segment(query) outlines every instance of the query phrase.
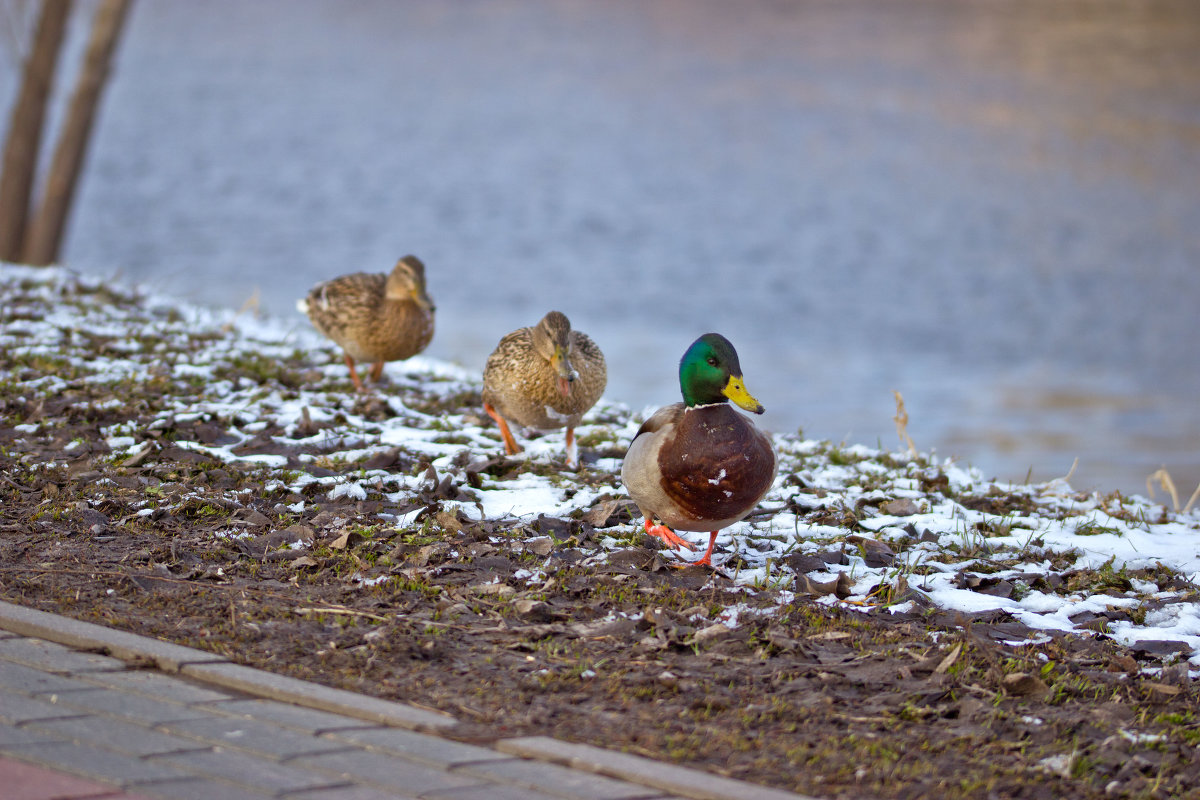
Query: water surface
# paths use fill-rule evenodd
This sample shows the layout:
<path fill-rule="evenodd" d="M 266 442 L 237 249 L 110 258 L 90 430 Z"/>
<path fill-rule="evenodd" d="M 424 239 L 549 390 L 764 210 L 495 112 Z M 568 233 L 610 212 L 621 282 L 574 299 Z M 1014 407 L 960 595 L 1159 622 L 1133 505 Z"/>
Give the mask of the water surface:
<path fill-rule="evenodd" d="M 605 349 L 610 365 L 609 397 L 639 409 L 677 399 L 677 359 L 697 334 L 720 330 L 739 348 L 748 386 L 769 409 L 762 424 L 822 438 L 896 446 L 893 389 L 904 393 L 915 443 L 1007 479 L 1061 477 L 1079 457 L 1073 485 L 1145 491 L 1144 476 L 1165 464 L 1188 493 L 1200 478 L 1200 376 L 1196 319 L 1200 292 L 1200 8 L 1195 2 L 752 0 L 389 2 L 166 0 L 135 5 L 105 102 L 64 257 L 74 268 L 126 275 L 203 304 L 239 306 L 256 293 L 264 310 L 306 326 L 292 304 L 315 281 L 353 270 L 385 271 L 407 251 L 425 259 L 440 318 L 430 354 L 479 368 L 500 335 L 558 307 Z M 10 62 L 2 88 L 6 108 L 15 78 Z"/>

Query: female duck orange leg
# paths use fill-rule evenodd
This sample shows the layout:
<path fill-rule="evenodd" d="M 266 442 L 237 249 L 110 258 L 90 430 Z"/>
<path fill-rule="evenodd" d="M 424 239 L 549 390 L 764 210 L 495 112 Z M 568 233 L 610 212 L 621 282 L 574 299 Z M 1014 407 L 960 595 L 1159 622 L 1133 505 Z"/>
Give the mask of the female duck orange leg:
<path fill-rule="evenodd" d="M 574 438 L 574 430 L 573 426 L 568 426 L 566 430 L 566 466 L 569 468 L 578 468 L 578 453 Z"/>
<path fill-rule="evenodd" d="M 365 392 L 366 390 L 357 372 L 354 359 L 349 354 L 344 354 L 344 359 L 349 369 L 350 376 L 357 391 L 360 392 Z"/>
<path fill-rule="evenodd" d="M 495 410 L 490 404 L 484 403 L 484 411 L 495 420 L 499 426 L 502 437 L 504 441 L 507 454 L 511 455 L 521 451 L 512 434 L 506 421 Z"/>

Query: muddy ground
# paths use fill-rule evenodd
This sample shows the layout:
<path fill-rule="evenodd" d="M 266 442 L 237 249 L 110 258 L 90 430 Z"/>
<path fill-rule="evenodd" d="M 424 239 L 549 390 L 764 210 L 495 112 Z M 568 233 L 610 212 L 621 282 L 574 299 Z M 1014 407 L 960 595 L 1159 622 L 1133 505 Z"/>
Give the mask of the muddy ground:
<path fill-rule="evenodd" d="M 168 394 L 182 389 L 164 377 L 133 380 L 118 393 L 60 365 L 0 352 L 0 599 L 222 654 L 236 662 L 366 694 L 447 711 L 463 722 L 453 735 L 474 743 L 521 735 L 546 735 L 658 758 L 727 776 L 827 798 L 1093 798 L 1200 797 L 1198 691 L 1177 648 L 1163 642 L 1130 649 L 1103 636 L 1061 635 L 1037 647 L 1007 645 L 1031 633 L 999 611 L 975 616 L 938 610 L 912 591 L 905 611 L 818 603 L 838 586 L 810 586 L 767 616 L 743 613 L 734 629 L 715 621 L 721 610 L 740 603 L 774 608 L 781 603 L 777 589 L 749 593 L 709 569 L 668 567 L 655 541 L 642 536 L 618 489 L 597 513 L 512 523 L 474 521 L 444 506 L 481 476 L 500 481 L 529 467 L 521 458 L 489 453 L 458 478 L 396 451 L 373 455 L 371 467 L 423 478 L 402 503 L 331 496 L 318 486 L 290 490 L 275 469 L 223 462 L 174 442 L 220 442 L 224 430 L 201 419 L 160 426 L 135 456 L 114 459 L 104 431 L 124 421 L 149 431 Z M 1136 575 L 1049 575 L 1045 581 L 1143 580 L 1194 592 L 1178 575 L 1140 570 Z M 596 527 L 628 521 L 628 546 L 597 560 Z M 303 457 L 292 448 L 287 469 L 326 476 L 363 465 Z M 608 452 L 585 446 L 583 470 L 569 477 L 580 485 L 612 485 L 612 476 L 586 467 Z M 273 364 L 270 380 L 303 382 L 311 363 Z M 52 372 L 63 380 L 50 397 L 23 388 Z M 367 396 L 355 402 L 364 414 L 389 412 Z M 379 523 L 381 511 L 413 520 L 402 528 Z M 821 520 L 862 534 L 850 516 Z M 453 402 L 477 408 L 479 396 L 464 393 Z M 833 549 L 817 557 L 836 564 L 845 554 Z M 267 380 L 247 363 L 246 380 Z"/>

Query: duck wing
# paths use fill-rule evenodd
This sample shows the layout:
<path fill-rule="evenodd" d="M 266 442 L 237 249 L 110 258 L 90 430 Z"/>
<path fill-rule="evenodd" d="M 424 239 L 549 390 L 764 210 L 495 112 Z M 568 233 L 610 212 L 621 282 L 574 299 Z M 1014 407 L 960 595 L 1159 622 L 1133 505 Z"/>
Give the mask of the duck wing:
<path fill-rule="evenodd" d="M 652 435 L 678 423 L 682 417 L 686 406 L 682 402 L 668 405 L 660 408 L 641 425 L 634 437 L 634 441 L 644 435 Z"/>

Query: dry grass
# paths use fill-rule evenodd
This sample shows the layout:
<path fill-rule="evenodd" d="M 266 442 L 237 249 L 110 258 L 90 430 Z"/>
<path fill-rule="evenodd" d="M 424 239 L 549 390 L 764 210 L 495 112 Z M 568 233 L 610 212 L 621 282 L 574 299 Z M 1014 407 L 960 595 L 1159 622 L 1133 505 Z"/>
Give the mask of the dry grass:
<path fill-rule="evenodd" d="M 1168 470 L 1164 466 L 1147 477 L 1146 484 L 1150 499 L 1155 499 L 1154 486 L 1155 482 L 1168 493 L 1171 498 L 1173 511 L 1177 513 L 1188 513 L 1200 496 L 1200 484 L 1196 489 L 1181 510 L 1178 492 Z"/>

